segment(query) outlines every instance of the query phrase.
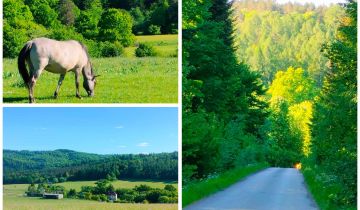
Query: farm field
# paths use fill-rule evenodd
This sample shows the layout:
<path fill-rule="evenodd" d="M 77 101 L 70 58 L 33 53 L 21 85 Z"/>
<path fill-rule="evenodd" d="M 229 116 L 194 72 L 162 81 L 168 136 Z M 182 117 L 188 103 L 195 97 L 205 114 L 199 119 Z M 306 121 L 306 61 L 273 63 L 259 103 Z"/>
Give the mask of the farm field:
<path fill-rule="evenodd" d="M 36 103 L 177 103 L 178 93 L 178 71 L 177 48 L 177 35 L 159 35 L 155 36 L 138 36 L 135 45 L 139 43 L 151 43 L 159 54 L 155 57 L 138 58 L 134 56 L 135 46 L 126 48 L 123 56 L 110 58 L 92 58 L 95 74 L 100 75 L 97 79 L 94 98 L 88 97 L 81 84 L 80 90 L 82 99 L 75 98 L 75 83 L 74 74 L 70 71 L 66 76 L 62 85 L 57 99 L 53 99 L 53 94 L 57 85 L 59 75 L 44 71 L 38 80 L 35 89 L 35 97 Z M 3 59 L 3 99 L 5 103 L 28 103 L 28 93 L 18 72 L 17 65 L 17 59 Z"/>
<path fill-rule="evenodd" d="M 109 203 L 105 203 L 94 201 L 74 199 L 51 200 L 47 200 L 39 198 L 35 198 L 25 197 L 24 193 L 29 185 L 27 184 L 13 184 L 9 185 L 3 185 L 3 189 L 4 195 L 3 199 L 4 205 L 4 210 L 115 210 L 120 209 L 139 210 L 143 209 L 152 210 L 162 209 L 167 210 L 173 210 L 177 209 L 177 204 L 137 204 Z M 142 181 L 127 181 L 119 180 L 112 183 L 115 188 L 121 187 L 126 188 L 131 188 L 136 185 L 145 184 L 149 185 L 149 186 L 162 188 L 168 182 Z M 81 186 L 86 185 L 91 185 L 95 182 L 89 181 L 82 181 L 78 182 L 67 182 L 60 184 L 67 188 L 67 189 L 71 188 L 80 189 Z M 177 184 L 171 183 L 176 187 L 177 187 Z"/>

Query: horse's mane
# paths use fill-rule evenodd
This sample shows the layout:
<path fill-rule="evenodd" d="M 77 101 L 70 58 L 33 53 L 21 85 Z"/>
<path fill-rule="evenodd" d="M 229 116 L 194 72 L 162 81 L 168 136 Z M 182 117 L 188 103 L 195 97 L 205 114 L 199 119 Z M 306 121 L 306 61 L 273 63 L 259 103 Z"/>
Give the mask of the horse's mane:
<path fill-rule="evenodd" d="M 81 46 L 85 52 L 88 60 L 89 65 L 90 63 L 91 70 L 91 74 L 94 75 L 93 68 L 92 67 L 92 63 L 90 62 L 90 58 L 87 48 L 82 42 L 78 41 L 77 41 Z"/>

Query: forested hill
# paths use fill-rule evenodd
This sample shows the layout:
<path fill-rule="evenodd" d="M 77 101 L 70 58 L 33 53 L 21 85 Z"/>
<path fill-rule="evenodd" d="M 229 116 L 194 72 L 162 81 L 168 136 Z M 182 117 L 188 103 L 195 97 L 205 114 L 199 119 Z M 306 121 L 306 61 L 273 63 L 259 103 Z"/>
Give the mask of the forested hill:
<path fill-rule="evenodd" d="M 233 11 L 235 44 L 237 48 L 236 54 L 238 58 L 251 66 L 251 69 L 260 73 L 265 84 L 269 85 L 273 80 L 277 71 L 286 69 L 291 66 L 295 68 L 301 68 L 315 80 L 319 88 L 321 86 L 324 78 L 325 72 L 329 71 L 329 61 L 320 50 L 323 45 L 335 39 L 335 33 L 341 19 L 344 15 L 344 9 L 337 5 L 316 7 L 312 4 L 305 4 L 305 5 L 293 3 L 279 4 L 272 0 L 242 0 L 240 1 L 235 1 L 232 7 Z"/>
<path fill-rule="evenodd" d="M 109 178 L 111 179 L 128 178 L 163 179 L 177 180 L 178 158 L 177 152 L 170 153 L 148 154 L 103 155 L 93 154 L 73 151 L 69 150 L 60 149 L 52 151 L 25 151 L 3 150 L 3 156 L 4 178 L 4 184 L 15 183 L 28 183 L 48 181 L 53 182 L 62 182 L 68 180 L 93 180 Z"/>

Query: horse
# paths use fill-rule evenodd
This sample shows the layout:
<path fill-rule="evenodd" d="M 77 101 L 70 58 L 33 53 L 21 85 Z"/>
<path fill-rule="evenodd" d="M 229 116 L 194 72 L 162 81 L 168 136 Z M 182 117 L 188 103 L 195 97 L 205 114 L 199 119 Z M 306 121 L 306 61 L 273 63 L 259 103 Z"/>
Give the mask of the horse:
<path fill-rule="evenodd" d="M 29 103 L 35 102 L 34 95 L 34 87 L 43 70 L 53 73 L 60 74 L 60 77 L 54 94 L 54 98 L 57 98 L 59 90 L 67 72 L 71 71 L 75 73 L 76 97 L 81 99 L 81 96 L 79 92 L 80 74 L 82 73 L 83 77 L 83 86 L 89 97 L 94 96 L 94 90 L 96 83 L 96 76 L 93 71 L 93 69 L 87 49 L 85 45 L 78 41 L 73 40 L 65 41 L 61 41 L 45 38 L 37 38 L 27 42 L 21 50 L 18 57 L 18 70 L 29 92 Z M 29 68 L 29 73 L 26 67 L 26 63 Z"/>

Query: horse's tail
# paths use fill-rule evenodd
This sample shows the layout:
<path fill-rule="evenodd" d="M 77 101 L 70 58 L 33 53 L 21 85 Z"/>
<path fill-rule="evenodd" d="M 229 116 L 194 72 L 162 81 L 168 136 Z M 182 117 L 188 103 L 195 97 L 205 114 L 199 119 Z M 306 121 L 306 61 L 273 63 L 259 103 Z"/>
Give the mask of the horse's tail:
<path fill-rule="evenodd" d="M 29 72 L 27 71 L 26 64 L 26 58 L 29 57 L 30 51 L 32 47 L 32 42 L 27 42 L 21 50 L 18 57 L 18 69 L 20 74 L 23 79 L 23 80 L 27 88 L 28 86 L 28 85 L 30 78 Z"/>

